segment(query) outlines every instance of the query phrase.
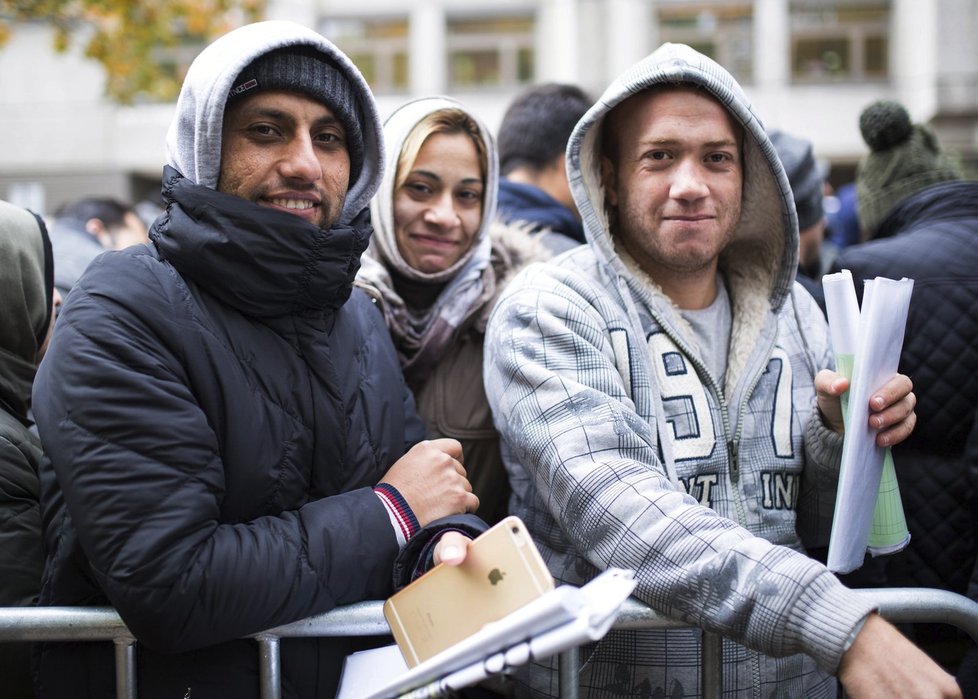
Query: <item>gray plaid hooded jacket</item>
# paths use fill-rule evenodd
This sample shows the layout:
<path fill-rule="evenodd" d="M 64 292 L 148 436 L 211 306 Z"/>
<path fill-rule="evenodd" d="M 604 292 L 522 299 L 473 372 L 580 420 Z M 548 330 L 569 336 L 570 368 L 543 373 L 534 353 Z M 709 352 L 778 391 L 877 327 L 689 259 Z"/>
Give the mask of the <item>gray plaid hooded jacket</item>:
<path fill-rule="evenodd" d="M 825 429 L 815 410 L 814 373 L 832 364 L 824 318 L 810 296 L 793 283 L 798 251 L 797 221 L 787 178 L 760 122 L 734 79 L 713 61 L 684 46 L 666 44 L 618 78 L 579 123 L 567 150 L 572 191 L 584 221 L 588 243 L 545 264 L 528 267 L 509 286 L 489 319 L 484 377 L 514 492 L 509 510 L 525 520 L 558 582 L 580 585 L 608 566 L 635 569 L 638 581 L 635 595 L 661 613 L 724 635 L 724 690 L 730 696 L 835 696 L 834 673 L 842 653 L 871 607 L 843 586 L 825 567 L 804 555 L 799 530 L 814 537 L 828 533 L 842 440 Z M 742 220 L 719 262 L 730 295 L 733 324 L 724 386 L 705 369 L 691 330 L 662 291 L 615 242 L 609 231 L 599 170 L 600 134 L 604 117 L 618 103 L 646 87 L 679 82 L 697 85 L 719 100 L 745 129 Z M 700 696 L 698 628 L 614 632 L 584 649 L 580 679 L 583 697 Z M 556 659 L 547 659 L 523 672 L 521 692 L 528 696 L 557 696 Z"/>

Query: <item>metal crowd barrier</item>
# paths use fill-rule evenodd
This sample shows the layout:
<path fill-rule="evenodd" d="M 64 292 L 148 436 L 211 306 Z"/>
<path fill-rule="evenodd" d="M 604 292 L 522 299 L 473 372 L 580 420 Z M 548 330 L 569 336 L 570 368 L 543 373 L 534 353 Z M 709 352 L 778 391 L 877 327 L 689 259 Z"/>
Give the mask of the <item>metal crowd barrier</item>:
<path fill-rule="evenodd" d="M 135 639 L 112 608 L 49 607 L 0 607 L 0 642 L 75 641 L 111 642 L 115 645 L 117 699 L 136 699 Z M 389 634 L 389 628 L 383 616 L 381 601 L 370 601 L 339 608 L 329 612 L 255 634 L 259 662 L 262 699 L 281 699 L 280 638 L 370 636 Z M 878 588 L 855 591 L 878 605 L 883 616 L 894 623 L 945 623 L 961 629 L 978 643 L 978 603 L 956 593 L 926 588 Z M 704 632 L 702 640 L 702 695 L 704 699 L 717 699 L 722 695 L 722 654 L 720 636 Z M 614 629 L 681 628 L 689 625 L 660 615 L 632 598 L 625 604 Z M 559 658 L 560 692 L 561 699 L 578 699 L 579 649 L 575 648 L 561 654 Z"/>

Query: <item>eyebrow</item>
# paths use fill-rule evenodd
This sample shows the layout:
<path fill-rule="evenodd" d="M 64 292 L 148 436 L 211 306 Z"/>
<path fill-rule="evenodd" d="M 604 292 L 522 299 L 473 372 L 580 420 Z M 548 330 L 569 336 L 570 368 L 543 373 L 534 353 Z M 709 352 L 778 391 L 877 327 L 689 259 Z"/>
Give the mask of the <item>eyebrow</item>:
<path fill-rule="evenodd" d="M 442 178 L 434 172 L 426 170 L 414 169 L 409 173 L 412 175 L 422 176 L 433 180 L 441 182 Z M 462 180 L 462 184 L 467 184 L 476 183 L 481 185 L 483 181 L 481 177 L 470 177 Z"/>
<path fill-rule="evenodd" d="M 246 109 L 241 116 L 248 118 L 264 118 L 287 121 L 290 123 L 295 123 L 295 118 L 288 112 L 284 110 L 272 107 L 262 106 L 257 106 Z M 333 113 L 322 116 L 314 121 L 313 126 L 317 127 L 337 124 L 345 130 L 344 125 Z"/>
<path fill-rule="evenodd" d="M 699 147 L 706 148 L 715 148 L 730 147 L 737 148 L 739 143 L 734 139 L 716 139 L 718 140 L 709 141 L 700 145 Z M 658 139 L 651 139 L 644 142 L 647 146 L 651 145 L 658 146 L 677 146 L 686 145 L 684 142 L 677 139 L 667 138 L 660 138 Z"/>

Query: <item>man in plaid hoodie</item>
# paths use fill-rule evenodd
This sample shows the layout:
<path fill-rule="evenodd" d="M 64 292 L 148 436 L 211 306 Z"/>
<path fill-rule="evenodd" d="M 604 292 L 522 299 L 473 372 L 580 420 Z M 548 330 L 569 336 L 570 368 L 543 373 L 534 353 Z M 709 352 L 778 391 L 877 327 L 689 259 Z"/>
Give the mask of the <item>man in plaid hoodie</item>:
<path fill-rule="evenodd" d="M 724 636 L 724 692 L 729 696 L 836 697 L 836 674 L 851 696 L 959 696 L 955 681 L 874 612 L 873 603 L 844 587 L 824 566 L 804 555 L 801 535 L 825 536 L 831 520 L 841 447 L 842 424 L 839 397 L 848 383 L 833 371 L 824 318 L 810 296 L 793 282 L 798 256 L 797 219 L 787 178 L 767 135 L 739 86 L 723 68 L 686 46 L 666 44 L 618 78 L 579 123 L 567 148 L 568 169 L 574 198 L 582 214 L 589 244 L 522 272 L 505 291 L 489 323 L 484 376 L 513 490 L 510 511 L 525 520 L 558 582 L 580 585 L 608 566 L 634 569 L 638 582 L 635 594 L 655 610 Z M 700 696 L 698 629 L 614 631 L 583 650 L 580 677 L 582 697 Z M 904 440 L 914 426 L 914 398 L 909 378 L 897 375 L 872 396 L 870 422 L 883 446 Z M 559 692 L 554 658 L 529 666 L 521 678 L 520 695 L 546 698 Z"/>

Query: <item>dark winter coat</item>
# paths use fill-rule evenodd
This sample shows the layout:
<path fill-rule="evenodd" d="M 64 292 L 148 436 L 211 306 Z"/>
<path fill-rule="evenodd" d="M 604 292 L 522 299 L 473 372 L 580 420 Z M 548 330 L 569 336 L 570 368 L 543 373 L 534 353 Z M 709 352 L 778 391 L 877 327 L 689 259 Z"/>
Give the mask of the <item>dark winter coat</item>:
<path fill-rule="evenodd" d="M 359 221 L 324 231 L 299 219 L 193 183 L 167 167 L 163 189 L 168 208 L 150 232 L 153 244 L 101 256 L 75 286 L 36 382 L 36 419 L 51 460 L 41 471 L 47 559 L 41 602 L 47 605 L 113 605 L 138 639 L 139 697 L 244 697 L 258 695 L 257 654 L 253 641 L 231 640 L 355 601 L 387 596 L 398 546 L 388 514 L 371 487 L 423 432 L 380 312 L 352 284 L 370 229 Z M 90 644 L 47 644 L 40 656 L 40 696 L 113 696 L 112 647 Z M 331 696 L 345 649 L 337 642 L 302 639 L 282 642 L 283 697 Z"/>
<path fill-rule="evenodd" d="M 43 559 L 41 540 L 38 469 L 41 458 L 41 444 L 28 419 L 32 383 L 36 373 L 36 359 L 49 327 L 53 280 L 51 247 L 42 222 L 30 212 L 5 202 L 0 202 L 0 606 L 29 606 L 35 603 L 39 592 Z M 19 643 L 0 643 L 0 695 L 9 699 L 25 699 L 32 696 L 29 669 L 29 645 Z"/>
<path fill-rule="evenodd" d="M 564 252 L 585 242 L 583 225 L 572 210 L 538 187 L 501 178 L 499 184 L 497 211 L 499 220 L 524 228 L 530 233 L 538 236 L 541 243 L 554 255 Z"/>
<path fill-rule="evenodd" d="M 978 548 L 978 513 L 973 504 L 978 481 L 976 412 L 978 408 L 978 182 L 959 181 L 931 186 L 903 200 L 885 216 L 873 241 L 846 248 L 834 262 L 834 270 L 850 269 L 855 279 L 912 277 L 914 284 L 899 370 L 912 378 L 917 399 L 917 424 L 912 436 L 892 450 L 911 537 L 910 545 L 903 553 L 871 561 L 869 569 L 883 568 L 883 577 L 867 581 L 871 585 L 919 586 L 938 587 L 964 593 L 970 581 L 976 581 L 975 565 Z"/>

